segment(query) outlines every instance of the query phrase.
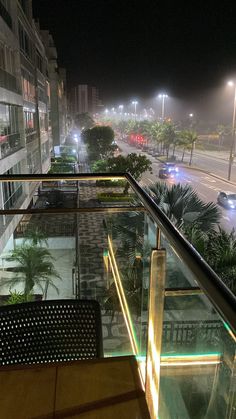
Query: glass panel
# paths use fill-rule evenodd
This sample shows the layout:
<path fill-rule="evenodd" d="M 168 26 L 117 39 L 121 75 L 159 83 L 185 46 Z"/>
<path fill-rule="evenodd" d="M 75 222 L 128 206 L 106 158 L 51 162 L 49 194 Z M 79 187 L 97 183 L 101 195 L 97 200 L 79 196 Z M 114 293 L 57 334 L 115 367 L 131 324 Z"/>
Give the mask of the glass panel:
<path fill-rule="evenodd" d="M 133 211 L 129 212 L 115 213 L 106 217 L 106 223 L 109 239 L 108 246 L 108 250 L 113 252 L 118 268 L 124 294 L 124 297 L 128 307 L 128 316 L 131 326 L 131 331 L 133 338 L 133 349 L 139 360 L 142 366 L 146 356 L 148 309 L 149 285 L 149 274 L 151 249 L 156 241 L 155 226 L 154 224 L 144 211 Z"/>
<path fill-rule="evenodd" d="M 164 302 L 164 311 L 162 337 L 160 389 L 160 409 L 159 418 L 174 417 L 177 413 L 182 418 L 219 418 L 234 417 L 228 412 L 232 412 L 233 404 L 232 394 L 235 390 L 233 386 L 233 377 L 235 365 L 235 342 L 229 330 L 206 296 L 202 293 L 193 295 L 181 295 L 181 288 L 183 287 L 190 291 L 190 286 L 198 286 L 197 280 L 186 265 L 176 255 L 171 246 L 167 244 L 166 240 L 162 235 L 162 244 L 166 247 L 167 255 L 166 289 L 168 289 Z M 175 289 L 175 293 L 167 294 Z"/>
<path fill-rule="evenodd" d="M 99 301 L 102 310 L 103 340 L 104 353 L 105 357 L 133 354 L 132 347 L 123 312 L 122 312 L 112 270 L 108 258 L 108 238 L 107 229 L 104 222 L 106 214 L 89 212 L 77 214 L 72 212 L 56 214 L 42 213 L 11 217 L 15 221 L 14 234 L 10 236 L 0 256 L 2 268 L 0 278 L 0 304 L 47 299 L 70 299 L 76 298 L 95 299 Z M 44 274 L 44 263 L 47 259 L 50 263 L 52 275 Z M 27 281 L 26 274 L 28 269 L 33 267 L 34 276 L 32 280 Z M 72 207 L 76 205 L 76 199 L 71 201 L 66 200 L 65 205 Z M 35 207 L 40 207 L 41 194 L 36 198 Z M 19 265 L 24 268 L 19 274 Z M 31 191 L 35 189 L 30 185 Z"/>

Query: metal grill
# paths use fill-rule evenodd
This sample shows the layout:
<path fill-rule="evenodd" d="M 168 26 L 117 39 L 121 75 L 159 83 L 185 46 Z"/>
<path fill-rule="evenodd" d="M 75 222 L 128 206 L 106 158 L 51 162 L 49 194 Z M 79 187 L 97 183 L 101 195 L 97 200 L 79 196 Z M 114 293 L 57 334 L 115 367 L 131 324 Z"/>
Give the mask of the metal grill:
<path fill-rule="evenodd" d="M 27 364 L 77 360 L 101 357 L 103 353 L 102 346 L 102 339 L 101 316 L 100 307 L 98 301 L 88 300 L 51 300 L 53 301 L 33 302 L 13 305 L 0 308 L 0 365 Z"/>

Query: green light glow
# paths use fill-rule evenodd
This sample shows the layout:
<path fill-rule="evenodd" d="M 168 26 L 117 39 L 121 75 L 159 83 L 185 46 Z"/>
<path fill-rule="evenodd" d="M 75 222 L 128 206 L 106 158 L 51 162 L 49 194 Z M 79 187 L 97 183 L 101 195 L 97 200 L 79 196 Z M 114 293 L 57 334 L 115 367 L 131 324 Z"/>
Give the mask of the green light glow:
<path fill-rule="evenodd" d="M 203 357 L 209 356 L 207 357 L 214 356 L 220 356 L 223 354 L 219 353 L 200 353 L 198 354 L 179 354 L 171 355 L 165 354 L 161 355 L 161 358 L 174 358 L 191 357 Z"/>

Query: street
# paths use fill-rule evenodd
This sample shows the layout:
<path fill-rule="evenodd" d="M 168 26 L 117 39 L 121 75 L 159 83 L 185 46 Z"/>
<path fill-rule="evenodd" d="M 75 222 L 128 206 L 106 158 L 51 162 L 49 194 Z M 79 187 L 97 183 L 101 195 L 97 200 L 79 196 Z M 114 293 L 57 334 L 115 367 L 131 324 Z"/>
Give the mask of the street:
<path fill-rule="evenodd" d="M 195 150 L 193 156 L 193 166 L 197 167 L 215 174 L 223 178 L 227 179 L 229 163 L 228 159 L 229 157 L 228 153 L 224 152 L 220 153 L 220 158 L 216 152 L 203 155 L 205 151 Z M 236 182 L 236 165 L 232 165 L 231 181 Z M 185 162 L 189 162 L 190 152 L 185 152 Z M 180 160 L 182 156 L 182 152 L 176 151 L 176 155 Z M 213 154 L 212 156 L 208 154 Z"/>
<path fill-rule="evenodd" d="M 206 173 L 185 167 L 180 167 L 179 174 L 176 179 L 169 179 L 164 181 L 171 185 L 171 184 L 178 183 L 188 184 L 192 186 L 192 188 L 196 190 L 200 198 L 206 202 L 217 202 L 217 196 L 219 191 L 229 191 L 236 194 L 236 186 L 230 184 L 226 181 L 218 179 L 211 175 Z M 161 164 L 158 160 L 144 152 L 124 142 L 118 141 L 118 144 L 121 149 L 123 154 L 127 154 L 133 152 L 146 155 L 152 162 L 152 167 L 153 173 L 146 172 L 142 177 L 140 184 L 143 186 L 147 186 L 158 181 L 163 182 L 158 176 L 159 169 Z M 230 232 L 233 227 L 236 228 L 236 210 L 230 210 L 220 207 L 222 215 L 221 225 L 226 231 Z M 218 170 L 213 170 L 214 168 L 218 169 L 218 160 L 216 167 L 216 162 L 214 158 L 209 158 L 208 165 L 210 172 L 210 166 L 213 173 L 213 171 L 218 175 L 220 175 Z M 226 162 L 220 161 L 221 165 L 228 163 Z M 204 157 L 204 161 L 207 162 L 207 157 Z M 194 160 L 196 165 L 198 159 Z M 202 155 L 201 160 L 203 161 Z"/>

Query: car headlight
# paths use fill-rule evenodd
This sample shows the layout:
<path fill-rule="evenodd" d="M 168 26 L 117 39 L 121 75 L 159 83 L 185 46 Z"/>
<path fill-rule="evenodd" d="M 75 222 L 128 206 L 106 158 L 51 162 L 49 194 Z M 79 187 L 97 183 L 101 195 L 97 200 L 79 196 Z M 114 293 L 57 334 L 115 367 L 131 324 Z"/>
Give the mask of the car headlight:
<path fill-rule="evenodd" d="M 175 170 L 176 170 L 177 173 L 179 170 L 178 166 Z"/>
<path fill-rule="evenodd" d="M 231 206 L 233 203 L 233 201 L 232 200 L 228 200 L 228 202 Z"/>

